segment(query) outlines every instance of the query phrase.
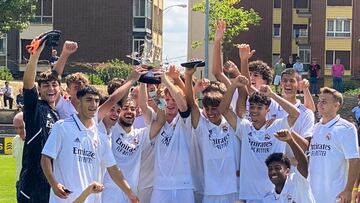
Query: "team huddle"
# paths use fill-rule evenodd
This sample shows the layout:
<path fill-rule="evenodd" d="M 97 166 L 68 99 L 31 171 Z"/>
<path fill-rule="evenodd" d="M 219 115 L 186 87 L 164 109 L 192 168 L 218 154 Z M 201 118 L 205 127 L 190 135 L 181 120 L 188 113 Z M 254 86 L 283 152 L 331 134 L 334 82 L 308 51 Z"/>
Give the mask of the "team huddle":
<path fill-rule="evenodd" d="M 18 202 L 91 202 L 116 203 L 131 202 L 160 203 L 232 203 L 236 202 L 257 203 L 285 202 L 320 203 L 351 202 L 354 189 L 359 190 L 359 170 L 360 164 L 357 131 L 353 124 L 341 118 L 337 113 L 343 103 L 342 94 L 330 88 L 322 88 L 317 108 L 322 117 L 316 124 L 314 114 L 316 107 L 309 90 L 309 82 L 293 69 L 286 69 L 281 75 L 282 97 L 273 92 L 269 85 L 272 81 L 272 69 L 260 60 L 248 62 L 254 53 L 246 43 L 238 46 L 241 64 L 240 71 L 232 61 L 221 65 L 221 45 L 226 25 L 220 21 L 217 27 L 214 43 L 213 74 L 218 81 L 214 82 L 204 79 L 194 80 L 195 69 L 187 68 L 182 75 L 174 65 L 166 71 L 156 70 L 154 74 L 162 80 L 160 85 L 141 83 L 134 87 L 140 77 L 149 71 L 145 66 L 135 66 L 126 80 L 115 78 L 108 82 L 108 96 L 104 96 L 94 87 L 89 85 L 86 77 L 78 72 L 65 77 L 69 99 L 65 99 L 60 91 L 61 77 L 68 57 L 78 49 L 76 42 L 66 41 L 59 59 L 52 70 L 40 74 L 35 87 L 36 66 L 43 47 L 31 54 L 24 76 L 24 118 L 26 133 L 22 166 L 17 195 Z M 298 90 L 304 93 L 303 103 L 296 98 Z M 360 201 L 358 192 L 355 198 Z M 229 78 L 223 71 L 230 73 Z"/>

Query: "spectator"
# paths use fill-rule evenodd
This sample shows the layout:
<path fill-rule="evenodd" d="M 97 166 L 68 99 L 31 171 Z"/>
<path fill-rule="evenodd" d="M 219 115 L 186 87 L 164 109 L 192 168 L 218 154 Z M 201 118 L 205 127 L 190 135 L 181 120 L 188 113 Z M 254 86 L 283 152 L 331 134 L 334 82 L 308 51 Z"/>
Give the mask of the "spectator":
<path fill-rule="evenodd" d="M 57 55 L 57 50 L 53 49 L 52 51 L 52 55 L 49 60 L 50 64 L 52 68 L 54 67 L 59 58 Z"/>
<path fill-rule="evenodd" d="M 277 94 L 281 94 L 281 89 L 279 92 L 278 88 L 279 84 L 280 86 L 281 76 L 282 72 L 285 70 L 286 66 L 283 62 L 283 58 L 280 57 L 278 62 L 274 65 L 274 79 L 273 84 L 275 85 L 275 89 Z"/>
<path fill-rule="evenodd" d="M 358 101 L 358 106 L 354 107 L 352 110 L 352 111 L 354 115 L 355 120 L 359 128 L 360 120 L 360 101 Z"/>
<path fill-rule="evenodd" d="M 333 64 L 332 69 L 333 84 L 333 88 L 342 93 L 343 91 L 343 84 L 342 79 L 345 70 L 344 65 L 341 64 L 341 61 L 338 57 L 336 60 L 336 64 Z"/>
<path fill-rule="evenodd" d="M 23 91 L 23 90 L 21 87 L 19 90 L 19 93 L 16 97 L 16 102 L 18 109 L 22 109 L 24 104 Z"/>
<path fill-rule="evenodd" d="M 20 173 L 22 166 L 22 162 L 23 148 L 26 134 L 25 134 L 23 117 L 23 113 L 21 112 L 17 114 L 16 114 L 13 120 L 13 125 L 17 135 L 13 138 L 12 145 L 12 152 L 14 159 L 15 157 L 16 165 L 16 193 L 19 194 L 18 182 L 19 180 Z"/>
<path fill-rule="evenodd" d="M 293 62 L 293 57 L 291 56 L 289 56 L 288 63 L 286 64 L 286 68 L 293 68 L 294 63 Z"/>
<path fill-rule="evenodd" d="M 13 91 L 11 85 L 10 87 L 8 80 L 7 82 L 6 80 L 5 85 L 2 90 L 3 94 L 4 107 L 7 107 L 7 101 L 9 101 L 9 109 L 12 109 L 14 96 L 13 95 Z"/>
<path fill-rule="evenodd" d="M 317 97 L 318 95 L 318 81 L 320 77 L 320 71 L 321 67 L 320 66 L 317 62 L 317 58 L 313 58 L 312 60 L 312 64 L 311 64 L 309 69 L 310 81 L 310 90 L 311 94 Z"/>
<path fill-rule="evenodd" d="M 301 63 L 301 59 L 298 57 L 296 57 L 296 62 L 297 63 L 293 64 L 293 68 L 297 71 L 300 76 L 301 76 L 303 71 L 304 71 L 303 67 L 303 63 Z"/>

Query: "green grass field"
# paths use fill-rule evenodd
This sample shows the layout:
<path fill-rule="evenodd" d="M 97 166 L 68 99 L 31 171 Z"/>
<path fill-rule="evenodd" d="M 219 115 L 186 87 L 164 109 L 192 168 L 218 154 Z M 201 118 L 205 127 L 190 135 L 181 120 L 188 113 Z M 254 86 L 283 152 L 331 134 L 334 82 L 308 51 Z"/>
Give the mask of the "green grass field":
<path fill-rule="evenodd" d="M 15 178 L 15 159 L 10 155 L 0 155 L 0 202 L 3 203 L 16 203 L 16 197 Z"/>

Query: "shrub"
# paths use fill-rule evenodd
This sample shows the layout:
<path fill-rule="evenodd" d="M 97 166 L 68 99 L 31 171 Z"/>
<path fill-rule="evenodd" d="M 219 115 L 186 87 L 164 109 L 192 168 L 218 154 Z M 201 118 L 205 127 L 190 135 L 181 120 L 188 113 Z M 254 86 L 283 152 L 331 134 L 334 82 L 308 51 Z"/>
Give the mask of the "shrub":
<path fill-rule="evenodd" d="M 103 85 L 104 83 L 100 77 L 96 74 L 86 74 L 90 82 L 90 84 L 95 85 Z"/>
<path fill-rule="evenodd" d="M 343 88 L 344 92 L 351 90 L 354 90 L 360 88 L 360 83 L 356 80 L 343 80 Z"/>
<path fill-rule="evenodd" d="M 106 83 L 108 82 L 115 77 L 125 79 L 127 78 L 131 71 L 132 67 L 131 65 L 117 59 L 115 59 L 105 63 L 103 63 L 99 65 L 95 68 L 96 74 L 102 81 Z"/>
<path fill-rule="evenodd" d="M 13 80 L 13 77 L 10 71 L 7 67 L 0 67 L 0 78 L 1 80 L 5 80 L 9 81 Z"/>

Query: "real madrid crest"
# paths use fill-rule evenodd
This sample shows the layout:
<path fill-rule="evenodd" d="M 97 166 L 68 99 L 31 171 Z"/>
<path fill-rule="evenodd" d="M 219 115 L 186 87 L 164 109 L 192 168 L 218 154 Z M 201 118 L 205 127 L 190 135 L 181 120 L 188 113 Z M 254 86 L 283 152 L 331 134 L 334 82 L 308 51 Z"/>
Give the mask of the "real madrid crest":
<path fill-rule="evenodd" d="M 331 133 L 327 133 L 329 134 L 326 134 L 325 139 L 326 137 L 326 140 L 330 141 L 331 137 Z"/>

